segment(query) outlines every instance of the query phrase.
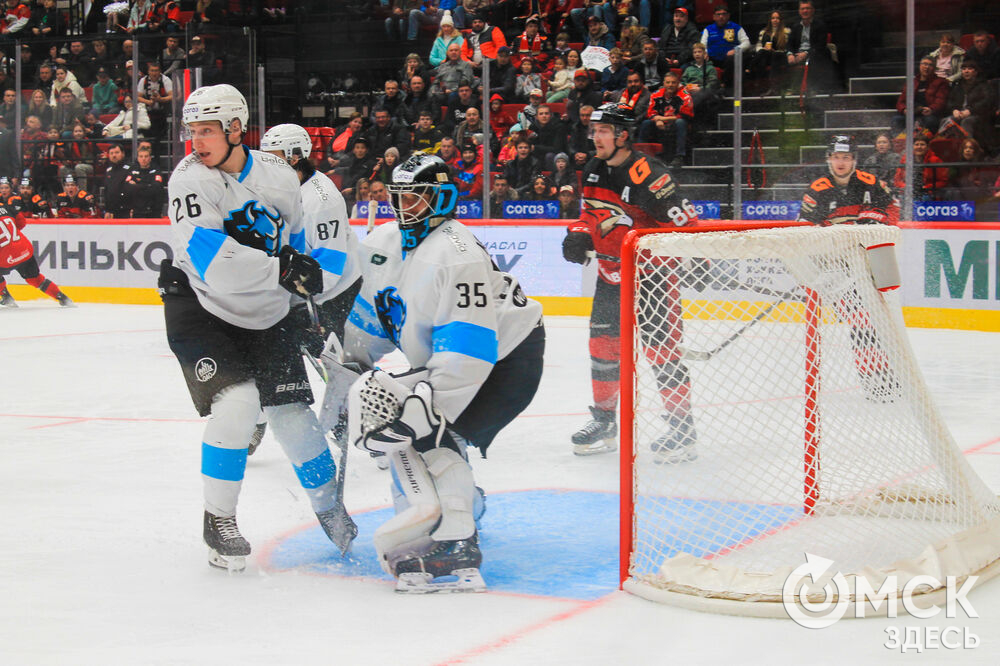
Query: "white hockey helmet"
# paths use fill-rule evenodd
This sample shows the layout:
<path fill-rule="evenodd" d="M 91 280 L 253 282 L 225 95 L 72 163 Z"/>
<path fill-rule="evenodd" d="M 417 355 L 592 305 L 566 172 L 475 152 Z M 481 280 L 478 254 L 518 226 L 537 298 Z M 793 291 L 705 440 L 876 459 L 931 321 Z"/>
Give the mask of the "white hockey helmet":
<path fill-rule="evenodd" d="M 246 132 L 249 120 L 249 113 L 247 103 L 244 97 L 234 86 L 227 84 L 220 84 L 198 88 L 192 92 L 186 100 L 182 110 L 182 119 L 185 126 L 197 122 L 220 121 L 224 130 L 227 134 L 231 129 L 232 120 L 236 119 L 240 120 L 242 132 Z"/>
<path fill-rule="evenodd" d="M 312 139 L 303 127 L 295 124 L 280 124 L 267 130 L 261 140 L 260 147 L 261 151 L 282 151 L 286 160 L 290 161 L 297 151 L 300 158 L 307 158 L 311 155 Z"/>

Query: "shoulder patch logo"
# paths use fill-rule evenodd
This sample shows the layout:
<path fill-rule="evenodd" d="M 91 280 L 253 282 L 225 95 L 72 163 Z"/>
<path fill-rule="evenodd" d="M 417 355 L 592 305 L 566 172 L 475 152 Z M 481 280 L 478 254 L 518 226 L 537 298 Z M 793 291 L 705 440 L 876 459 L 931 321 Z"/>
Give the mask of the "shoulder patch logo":
<path fill-rule="evenodd" d="M 633 183 L 638 184 L 642 183 L 651 173 L 651 169 L 646 158 L 641 156 L 631 167 L 628 172 Z"/>
<path fill-rule="evenodd" d="M 655 193 L 670 182 L 671 182 L 671 176 L 667 173 L 665 173 L 649 185 L 648 188 L 651 193 Z"/>
<path fill-rule="evenodd" d="M 207 382 L 213 378 L 217 371 L 217 363 L 211 358 L 205 357 L 198 360 L 195 366 L 195 373 L 196 377 L 199 382 Z"/>
<path fill-rule="evenodd" d="M 590 173 L 587 178 L 587 182 L 591 183 L 595 183 L 599 181 L 599 175 L 595 173 Z"/>
<path fill-rule="evenodd" d="M 395 287 L 389 286 L 378 292 L 374 298 L 376 311 L 379 321 L 391 342 L 398 347 L 402 328 L 406 319 L 406 305 Z"/>
<path fill-rule="evenodd" d="M 371 263 L 375 265 L 383 265 L 387 261 L 387 257 L 383 255 L 379 254 L 373 254 L 371 258 Z"/>
<path fill-rule="evenodd" d="M 224 226 L 227 234 L 243 245 L 264 251 L 270 256 L 277 256 L 281 246 L 281 238 L 284 222 L 279 213 L 270 211 L 255 200 L 250 200 L 245 203 L 242 208 L 230 211 L 224 221 Z"/>

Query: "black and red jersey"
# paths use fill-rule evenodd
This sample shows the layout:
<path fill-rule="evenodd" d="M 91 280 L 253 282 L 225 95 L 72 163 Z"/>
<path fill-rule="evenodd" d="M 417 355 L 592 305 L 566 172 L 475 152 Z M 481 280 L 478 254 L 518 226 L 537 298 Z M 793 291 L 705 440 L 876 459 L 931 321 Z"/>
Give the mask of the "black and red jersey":
<path fill-rule="evenodd" d="M 697 221 L 697 212 L 691 203 L 680 194 L 678 185 L 662 162 L 652 157 L 633 151 L 620 166 L 609 166 L 606 161 L 594 158 L 584 167 L 583 178 L 584 205 L 581 219 L 569 225 L 569 231 L 580 231 L 590 233 L 598 256 L 599 277 L 604 281 L 616 285 L 620 283 L 620 261 L 604 257 L 620 258 L 622 242 L 626 233 L 633 229 L 688 225 Z"/>
<path fill-rule="evenodd" d="M 872 223 L 895 224 L 899 219 L 899 205 L 886 183 L 879 180 L 875 175 L 855 169 L 844 187 L 837 186 L 832 176 L 824 176 L 814 181 L 802 198 L 799 220 L 825 226 L 843 223 Z"/>
<path fill-rule="evenodd" d="M 55 201 L 56 217 L 61 218 L 70 218 L 95 217 L 97 213 L 94 197 L 83 190 L 79 190 L 75 196 L 71 197 L 64 192 L 57 194 Z"/>
<path fill-rule="evenodd" d="M 21 195 L 17 194 L 10 197 L 7 203 L 8 208 L 15 214 L 21 214 L 28 217 L 51 217 L 51 210 L 48 203 L 38 194 L 32 194 L 30 198 L 26 199 Z"/>

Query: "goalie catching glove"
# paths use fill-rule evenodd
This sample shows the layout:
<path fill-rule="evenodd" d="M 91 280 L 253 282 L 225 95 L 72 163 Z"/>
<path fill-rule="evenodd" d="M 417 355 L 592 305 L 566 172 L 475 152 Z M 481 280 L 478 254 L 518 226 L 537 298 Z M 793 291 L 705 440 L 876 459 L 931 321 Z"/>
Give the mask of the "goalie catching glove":
<path fill-rule="evenodd" d="M 433 390 L 430 384 L 419 380 L 411 390 L 381 369 L 363 373 L 351 388 L 350 409 L 351 440 L 356 447 L 372 452 L 390 453 L 403 450 L 413 445 L 416 441 L 434 433 L 442 424 L 442 420 L 433 412 L 432 405 Z"/>

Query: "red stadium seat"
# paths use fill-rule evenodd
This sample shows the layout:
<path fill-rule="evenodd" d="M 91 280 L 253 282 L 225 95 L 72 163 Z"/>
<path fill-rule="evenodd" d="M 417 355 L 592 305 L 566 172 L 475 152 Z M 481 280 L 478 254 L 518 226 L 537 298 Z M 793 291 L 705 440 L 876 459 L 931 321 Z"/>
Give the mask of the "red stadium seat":
<path fill-rule="evenodd" d="M 101 114 L 99 117 L 100 122 L 105 125 L 106 125 L 112 121 L 117 117 L 117 113 L 108 113 L 106 114 Z"/>
<path fill-rule="evenodd" d="M 661 145 L 657 143 L 636 143 L 632 145 L 634 149 L 647 155 L 655 157 L 661 153 L 663 149 Z"/>

